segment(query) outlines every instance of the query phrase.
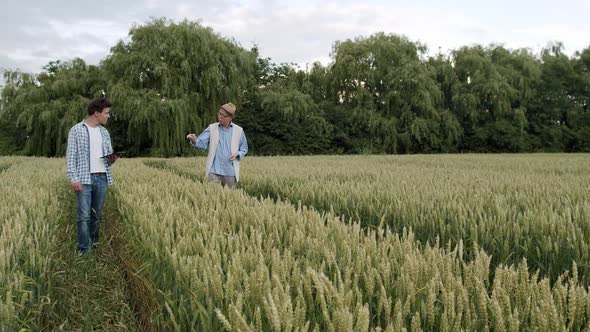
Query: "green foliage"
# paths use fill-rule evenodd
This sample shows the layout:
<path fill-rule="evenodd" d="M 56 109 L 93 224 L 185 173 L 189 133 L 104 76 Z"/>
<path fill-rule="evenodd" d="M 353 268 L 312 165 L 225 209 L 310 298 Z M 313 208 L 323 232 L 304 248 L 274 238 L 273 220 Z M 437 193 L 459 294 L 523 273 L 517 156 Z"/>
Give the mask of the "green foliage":
<path fill-rule="evenodd" d="M 2 90 L 2 116 L 0 122 L 0 126 L 4 129 L 0 135 L 0 140 L 7 147 L 2 151 L 14 154 L 20 153 L 29 155 L 48 156 L 61 156 L 65 154 L 68 130 L 75 124 L 83 119 L 88 102 L 95 97 L 100 95 L 101 91 L 106 87 L 106 83 L 101 76 L 101 69 L 95 66 L 87 66 L 83 60 L 75 59 L 70 62 L 62 63 L 58 61 L 50 63 L 44 67 L 45 71 L 35 76 L 18 72 L 5 72 L 6 87 Z"/>
<path fill-rule="evenodd" d="M 286 90 L 282 89 L 272 90 L 261 89 L 249 103 L 244 105 L 244 109 L 235 121 L 247 129 L 249 146 L 254 154 L 268 155 L 285 154 L 291 155 L 318 154 L 329 152 L 331 143 L 332 127 L 325 118 L 318 106 L 309 95 L 293 90 Z"/>
<path fill-rule="evenodd" d="M 392 118 L 388 118 L 370 109 L 364 109 L 360 108 L 348 109 L 340 105 L 329 110 L 326 116 L 329 121 L 334 127 L 334 137 L 333 135 L 334 147 L 341 153 L 396 153 L 398 136 L 397 133 L 397 121 Z"/>
<path fill-rule="evenodd" d="M 546 149 L 554 151 L 588 151 L 588 136 L 584 135 L 588 130 L 588 109 L 590 86 L 590 76 L 588 72 L 588 55 L 590 49 L 586 49 L 579 58 L 570 59 L 562 53 L 562 44 L 556 44 L 544 50 L 542 58 L 543 62 L 541 76 L 541 81 L 537 90 L 537 97 L 531 108 L 529 119 L 529 132 L 532 138 L 534 149 Z"/>
<path fill-rule="evenodd" d="M 333 52 L 334 63 L 331 68 L 332 72 L 331 96 L 336 96 L 346 112 L 359 113 L 369 118 L 365 134 L 352 133 L 357 139 L 377 143 L 377 152 L 393 153 L 398 151 L 403 153 L 449 151 L 462 135 L 453 114 L 446 111 L 444 96 L 431 66 L 422 60 L 426 47 L 410 41 L 404 37 L 380 33 L 367 38 L 359 38 L 335 44 Z M 351 128 L 351 121 L 344 121 L 342 128 Z M 354 115 L 352 121 L 359 121 Z"/>

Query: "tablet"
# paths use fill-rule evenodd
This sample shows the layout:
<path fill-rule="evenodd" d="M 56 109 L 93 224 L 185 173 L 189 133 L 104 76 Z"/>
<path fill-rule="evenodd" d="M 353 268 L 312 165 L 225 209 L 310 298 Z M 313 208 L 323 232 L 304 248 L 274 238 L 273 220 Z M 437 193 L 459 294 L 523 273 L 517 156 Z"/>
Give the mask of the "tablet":
<path fill-rule="evenodd" d="M 120 157 L 126 153 L 126 151 L 117 151 L 119 152 L 115 152 L 111 154 L 100 157 L 103 158 L 110 158 L 108 157 L 117 155 Z"/>

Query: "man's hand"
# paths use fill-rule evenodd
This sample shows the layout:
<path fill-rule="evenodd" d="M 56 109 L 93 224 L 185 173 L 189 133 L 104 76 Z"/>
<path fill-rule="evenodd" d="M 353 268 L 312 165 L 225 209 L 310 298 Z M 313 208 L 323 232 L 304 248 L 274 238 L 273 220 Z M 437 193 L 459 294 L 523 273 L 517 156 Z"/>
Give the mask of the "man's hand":
<path fill-rule="evenodd" d="M 106 157 L 106 158 L 109 162 L 110 163 L 112 164 L 121 157 L 119 154 L 112 154 Z"/>
<path fill-rule="evenodd" d="M 236 154 L 232 154 L 229 159 L 232 160 L 232 161 L 237 159 L 238 157 L 238 155 Z"/>
<path fill-rule="evenodd" d="M 196 135 L 194 134 L 189 134 L 185 137 L 193 144 L 196 144 Z"/>
<path fill-rule="evenodd" d="M 72 187 L 74 191 L 78 192 L 82 192 L 82 186 L 81 182 L 74 182 L 76 183 L 72 183 Z"/>

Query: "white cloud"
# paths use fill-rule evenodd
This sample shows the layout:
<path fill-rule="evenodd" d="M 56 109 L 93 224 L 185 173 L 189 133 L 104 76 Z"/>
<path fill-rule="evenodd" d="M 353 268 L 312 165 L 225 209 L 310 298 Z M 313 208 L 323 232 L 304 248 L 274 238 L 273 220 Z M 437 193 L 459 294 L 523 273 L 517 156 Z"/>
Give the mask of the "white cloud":
<path fill-rule="evenodd" d="M 124 37 L 128 32 L 128 24 L 123 25 L 110 21 L 92 19 L 90 20 L 80 20 L 69 22 L 58 20 L 50 20 L 48 24 L 52 31 L 56 33 L 61 39 L 70 39 L 88 36 L 93 36 L 98 39 L 104 40 L 108 42 L 112 43 Z"/>
<path fill-rule="evenodd" d="M 525 0 L 514 5 L 509 0 L 499 0 L 493 3 L 480 3 L 461 0 L 450 0 L 444 3 L 406 2 L 370 0 L 364 2 L 341 0 L 291 2 L 270 0 L 200 0 L 194 1 L 178 0 L 149 0 L 125 2 L 105 0 L 91 9 L 89 3 L 64 0 L 54 0 L 61 3 L 62 10 L 56 10 L 51 2 L 40 2 L 34 5 L 20 2 L 13 3 L 9 9 L 6 4 L 0 4 L 0 11 L 14 13 L 6 20 L 0 21 L 0 60 L 18 64 L 23 70 L 37 72 L 50 60 L 66 60 L 78 55 L 90 63 L 96 63 L 108 55 L 110 48 L 120 39 L 125 39 L 133 23 L 145 23 L 152 17 L 168 17 L 177 21 L 188 19 L 210 26 L 224 37 L 234 39 L 247 49 L 257 43 L 263 56 L 270 57 L 275 62 L 294 62 L 303 66 L 318 60 L 326 65 L 334 42 L 381 32 L 399 34 L 427 45 L 431 51 L 455 49 L 464 45 L 499 43 L 511 48 L 529 47 L 537 51 L 553 40 L 562 41 L 569 55 L 590 45 L 590 24 L 586 23 L 590 13 L 590 0 L 537 1 Z M 5 68 L 9 63 L 0 63 Z M 529 9 L 532 15 L 525 15 Z"/>
<path fill-rule="evenodd" d="M 358 3 L 343 6 L 338 2 L 326 2 L 321 4 L 316 3 L 298 7 L 281 7 L 269 13 L 260 14 L 246 6 L 232 8 L 222 16 L 212 17 L 204 21 L 222 34 L 235 37 L 247 48 L 253 43 L 258 44 L 263 54 L 270 57 L 277 62 L 285 62 L 310 63 L 319 59 L 328 59 L 334 42 L 381 32 L 404 35 L 414 41 L 420 41 L 435 49 L 439 47 L 454 48 L 473 43 L 477 40 L 491 39 L 489 29 L 476 19 L 466 15 L 418 6 Z"/>
<path fill-rule="evenodd" d="M 560 41 L 564 42 L 565 52 L 570 53 L 581 50 L 589 46 L 590 42 L 590 24 L 583 26 L 560 24 L 546 24 L 522 29 L 515 30 L 511 41 L 506 45 L 510 47 L 516 47 L 527 44 L 535 50 L 539 50 L 547 46 L 547 43 L 553 41 Z M 567 35 L 567 39 L 563 38 Z"/>

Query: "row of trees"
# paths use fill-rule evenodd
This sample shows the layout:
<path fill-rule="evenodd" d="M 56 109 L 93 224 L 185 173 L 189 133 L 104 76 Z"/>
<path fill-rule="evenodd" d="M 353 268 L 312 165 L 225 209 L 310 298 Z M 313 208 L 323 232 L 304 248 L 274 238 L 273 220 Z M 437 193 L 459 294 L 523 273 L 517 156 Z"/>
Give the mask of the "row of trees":
<path fill-rule="evenodd" d="M 88 65 L 81 59 L 65 62 L 50 62 L 41 73 L 35 75 L 13 71 L 6 72 L 0 107 L 0 153 L 51 156 L 64 156 L 68 130 L 74 124 L 84 118 L 86 104 L 92 99 L 104 94 L 114 102 L 109 127 L 116 147 L 130 150 L 133 155 L 156 156 L 179 156 L 193 153 L 183 137 L 189 132 L 199 132 L 215 119 L 218 105 L 232 100 L 239 108 L 235 121 L 245 128 L 252 152 L 256 154 L 389 153 L 566 151 L 590 151 L 590 47 L 569 57 L 562 52 L 563 46 L 556 42 L 537 56 L 526 50 L 508 50 L 501 46 L 466 46 L 447 54 L 428 56 L 426 47 L 401 36 L 382 33 L 334 43 L 330 65 L 315 63 L 305 71 L 289 64 L 275 64 L 259 55 L 257 48 L 246 50 L 233 41 L 222 38 L 210 29 L 189 21 L 175 23 L 162 18 L 131 29 L 128 41 L 120 41 L 98 66 Z"/>

